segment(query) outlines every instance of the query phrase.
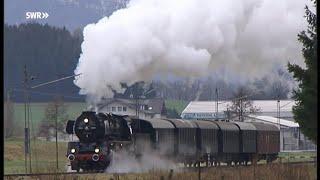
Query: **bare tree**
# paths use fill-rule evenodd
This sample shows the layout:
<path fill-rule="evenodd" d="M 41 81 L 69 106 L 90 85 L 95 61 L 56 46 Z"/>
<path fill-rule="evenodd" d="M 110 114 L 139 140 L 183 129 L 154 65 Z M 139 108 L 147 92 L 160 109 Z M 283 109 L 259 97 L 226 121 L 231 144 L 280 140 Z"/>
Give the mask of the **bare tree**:
<path fill-rule="evenodd" d="M 254 114 L 259 112 L 260 110 L 260 108 L 253 106 L 252 101 L 247 97 L 250 95 L 250 91 L 244 87 L 240 87 L 234 94 L 234 96 L 232 101 L 232 105 L 230 108 L 230 116 L 234 118 L 235 118 L 236 116 L 239 121 L 243 121 L 245 116 L 249 114 Z M 229 112 L 228 113 L 229 115 Z"/>
<path fill-rule="evenodd" d="M 61 97 L 56 97 L 53 101 L 48 104 L 45 110 L 45 117 L 40 124 L 39 131 L 39 136 L 46 137 L 48 141 L 51 137 L 53 137 L 54 136 L 52 132 L 56 127 L 55 122 L 58 121 L 58 128 L 57 126 L 58 132 L 64 132 L 65 123 L 66 123 L 68 119 L 67 110 L 67 105 L 66 105 Z"/>

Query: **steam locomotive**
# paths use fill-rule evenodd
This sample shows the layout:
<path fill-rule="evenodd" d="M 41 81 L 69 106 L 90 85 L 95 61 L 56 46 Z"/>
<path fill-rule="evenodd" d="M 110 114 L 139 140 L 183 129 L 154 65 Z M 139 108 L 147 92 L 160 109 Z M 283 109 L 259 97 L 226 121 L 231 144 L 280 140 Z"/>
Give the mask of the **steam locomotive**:
<path fill-rule="evenodd" d="M 231 164 L 247 164 L 248 162 L 255 163 L 262 159 L 270 162 L 276 159 L 280 149 L 280 132 L 278 127 L 273 125 L 255 122 L 248 123 L 242 122 L 235 122 L 204 120 L 160 119 L 142 119 L 112 114 L 107 114 L 85 111 L 74 121 L 68 121 L 66 129 L 68 134 L 75 134 L 79 139 L 79 141 L 73 142 L 68 142 L 67 156 L 70 162 L 72 170 L 95 171 L 104 171 L 109 165 L 112 159 L 112 154 L 117 151 L 126 151 L 137 158 L 141 157 L 144 153 L 154 153 L 161 157 L 169 159 L 173 161 L 183 163 L 188 166 L 201 162 L 214 166 L 224 163 Z"/>
<path fill-rule="evenodd" d="M 66 132 L 69 134 L 74 134 L 78 137 L 79 141 L 68 142 L 67 156 L 70 161 L 71 169 L 78 171 L 81 169 L 85 171 L 104 171 L 108 166 L 110 164 L 112 151 L 122 147 L 123 145 L 131 142 L 131 135 L 127 121 L 121 116 L 100 113 L 96 114 L 95 112 L 85 111 L 74 121 L 70 119 L 67 123 Z"/>

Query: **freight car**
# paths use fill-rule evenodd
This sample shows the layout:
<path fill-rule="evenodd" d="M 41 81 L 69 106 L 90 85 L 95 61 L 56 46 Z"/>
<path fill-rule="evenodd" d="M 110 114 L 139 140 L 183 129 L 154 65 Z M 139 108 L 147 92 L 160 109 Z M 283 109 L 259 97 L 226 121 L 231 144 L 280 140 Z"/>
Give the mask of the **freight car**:
<path fill-rule="evenodd" d="M 203 120 L 189 121 L 191 120 L 161 119 L 155 119 L 151 120 L 141 119 L 133 119 L 131 125 L 133 134 L 136 134 L 135 139 L 138 154 L 144 153 L 143 150 L 150 149 L 154 152 L 159 152 L 158 154 L 167 158 L 189 165 L 193 164 L 199 161 L 205 162 L 209 165 L 219 165 L 223 162 L 229 164 L 246 164 L 249 162 L 255 162 L 259 160 L 264 159 L 270 162 L 276 159 L 280 148 L 279 144 L 280 134 L 279 129 L 275 126 L 270 124 L 258 123 L 230 122 Z M 161 153 L 165 150 L 166 153 Z M 172 125 L 168 124 L 169 121 Z"/>
<path fill-rule="evenodd" d="M 106 114 L 91 112 L 84 112 L 74 121 L 69 121 L 66 129 L 69 134 L 75 134 L 79 138 L 79 142 L 69 142 L 67 156 L 70 161 L 73 170 L 103 170 L 108 167 L 114 151 L 123 150 L 127 151 L 133 156 L 139 157 L 145 153 L 154 153 L 161 157 L 167 158 L 177 162 L 182 162 L 186 165 L 194 164 L 200 161 L 205 162 L 209 165 L 219 165 L 223 162 L 229 164 L 245 164 L 263 159 L 266 159 L 268 163 L 276 158 L 280 148 L 279 141 L 280 137 L 279 129 L 274 125 L 259 123 L 229 122 L 205 120 L 196 120 L 196 121 L 176 119 L 140 119 L 110 114 Z"/>

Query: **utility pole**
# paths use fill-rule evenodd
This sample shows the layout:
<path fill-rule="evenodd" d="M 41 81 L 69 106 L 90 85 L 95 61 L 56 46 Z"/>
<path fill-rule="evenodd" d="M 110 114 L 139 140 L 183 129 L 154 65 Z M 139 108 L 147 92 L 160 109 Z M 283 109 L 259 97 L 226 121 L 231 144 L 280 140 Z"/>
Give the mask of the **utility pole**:
<path fill-rule="evenodd" d="M 239 121 L 242 122 L 243 117 L 242 119 L 243 114 L 242 116 L 243 112 L 242 99 L 241 97 L 239 100 L 240 105 L 239 103 L 239 109 L 240 107 L 239 111 L 240 109 L 239 117 Z"/>
<path fill-rule="evenodd" d="M 25 153 L 25 170 L 27 174 L 27 156 L 29 152 L 29 144 L 28 140 L 29 140 L 28 136 L 29 134 L 29 130 L 27 124 L 27 86 L 28 76 L 26 68 L 26 65 L 24 65 L 24 82 L 23 80 L 24 88 L 24 100 L 25 98 L 24 107 L 25 111 L 24 113 L 25 119 L 25 123 L 24 127 L 25 131 L 24 141 Z"/>
<path fill-rule="evenodd" d="M 280 130 L 280 100 L 278 97 L 277 104 L 277 114 L 278 126 Z"/>
<path fill-rule="evenodd" d="M 30 88 L 32 89 L 40 87 L 46 85 L 58 82 L 64 80 L 81 75 L 81 73 L 79 74 L 73 75 L 64 77 L 51 81 L 46 82 L 36 85 Z M 58 122 L 57 124 L 58 118 L 58 108 L 56 103 L 55 107 L 56 111 L 56 123 L 55 121 L 56 129 L 56 134 L 55 132 L 56 136 L 56 166 L 58 172 L 58 138 L 57 134 L 58 130 L 57 126 Z M 27 83 L 27 78 L 26 65 L 25 67 L 25 83 L 26 81 Z M 27 85 L 26 87 L 26 83 L 25 84 L 25 89 L 26 89 Z M 25 90 L 25 94 L 26 94 L 26 90 Z M 27 127 L 26 130 L 27 131 L 28 131 Z M 25 106 L 26 108 L 26 103 Z M 26 122 L 25 125 L 26 127 Z M 27 167 L 26 170 L 27 172 Z M 25 113 L 26 115 L 26 112 Z M 26 166 L 26 163 L 25 164 Z M 31 166 L 31 163 L 30 164 Z"/>
<path fill-rule="evenodd" d="M 218 119 L 218 103 L 219 105 L 218 100 L 218 90 L 216 87 L 215 91 L 216 95 L 216 119 Z"/>
<path fill-rule="evenodd" d="M 57 99 L 57 102 L 55 104 L 55 115 L 56 113 L 55 120 L 55 127 L 57 128 L 55 128 L 56 144 L 56 169 L 58 173 L 58 103 L 57 105 L 58 101 Z"/>
<path fill-rule="evenodd" d="M 280 134 L 280 145 L 281 143 L 281 139 L 282 139 L 282 148 L 284 151 L 284 140 L 283 133 L 282 133 L 281 133 L 280 118 L 280 88 L 278 85 L 277 90 L 277 121 Z M 281 134 L 282 134 L 282 138 L 281 138 Z"/>
<path fill-rule="evenodd" d="M 31 135 L 30 120 L 30 97 L 27 93 L 27 113 L 28 127 L 29 131 L 28 132 L 28 141 L 29 157 L 29 170 L 31 174 L 32 172 L 32 167 L 31 163 L 32 165 L 31 161 L 32 163 L 31 152 Z"/>
<path fill-rule="evenodd" d="M 27 161 L 28 157 L 27 157 L 29 154 L 29 172 L 32 173 L 32 166 L 31 149 L 31 145 L 30 124 L 30 102 L 29 104 L 30 98 L 28 94 L 29 85 L 28 87 L 29 80 L 33 80 L 35 78 L 31 76 L 30 76 L 27 71 L 26 65 L 24 65 L 24 82 L 23 80 L 24 88 L 24 95 L 25 103 L 24 101 L 25 115 L 25 170 L 27 174 Z"/>

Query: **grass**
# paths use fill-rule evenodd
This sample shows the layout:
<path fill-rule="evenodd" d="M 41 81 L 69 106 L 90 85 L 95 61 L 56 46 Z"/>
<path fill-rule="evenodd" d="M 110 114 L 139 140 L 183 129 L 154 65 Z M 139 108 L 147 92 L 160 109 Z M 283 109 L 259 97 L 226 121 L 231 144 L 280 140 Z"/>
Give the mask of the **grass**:
<path fill-rule="evenodd" d="M 166 100 L 165 103 L 167 109 L 175 109 L 179 115 L 180 114 L 182 113 L 182 112 L 188 104 L 189 103 L 188 101 L 178 100 Z"/>
<path fill-rule="evenodd" d="M 315 159 L 317 156 L 317 152 L 315 151 L 313 152 L 281 152 L 279 153 L 279 157 L 281 160 L 281 161 L 285 162 L 289 162 L 304 161 L 308 161 L 315 160 Z"/>
<path fill-rule="evenodd" d="M 5 173 L 22 173 L 25 171 L 24 166 L 24 149 L 23 138 L 12 138 L 8 139 L 5 139 L 4 144 L 4 165 Z M 32 167 L 45 169 L 47 167 L 55 166 L 56 160 L 55 142 L 46 141 L 40 140 L 31 140 L 32 151 L 32 155 L 31 153 L 33 163 Z M 290 160 L 291 162 L 295 161 L 308 160 L 306 159 L 312 160 L 314 159 L 310 157 L 316 157 L 316 152 L 295 152 L 285 153 L 281 152 L 278 156 L 282 158 L 283 162 Z M 67 142 L 58 142 L 59 152 L 59 166 L 61 171 L 65 171 L 64 167 L 68 161 L 65 155 L 67 148 Z"/>
<path fill-rule="evenodd" d="M 299 180 L 312 180 L 317 179 L 317 169 L 315 165 L 307 164 L 309 165 L 277 164 L 271 164 L 269 165 L 254 166 L 226 167 L 220 167 L 216 168 L 202 169 L 200 175 L 202 180 L 244 180 L 242 179 L 251 180 L 278 180 L 282 179 Z M 161 171 L 153 170 L 149 172 L 145 173 L 138 173 L 116 174 L 106 174 L 74 175 L 66 175 L 58 176 L 58 179 L 70 180 L 73 179 L 89 180 L 93 179 L 100 180 L 147 180 L 151 179 L 158 180 L 178 180 L 182 179 L 187 180 L 191 180 L 198 179 L 199 175 L 196 169 L 194 170 L 183 170 L 165 171 Z M 54 176 L 39 176 L 36 178 L 43 179 L 54 179 Z"/>
<path fill-rule="evenodd" d="M 40 140 L 36 140 L 31 142 L 31 148 L 32 146 L 31 152 L 32 152 L 31 156 L 32 162 L 31 166 L 34 172 L 46 172 L 51 171 L 56 169 L 56 149 L 55 142 L 49 142 Z M 4 141 L 4 174 L 19 173 L 25 173 L 25 166 L 24 147 L 23 138 L 12 138 Z M 59 171 L 65 171 L 65 167 L 67 162 L 67 158 L 65 156 L 67 148 L 67 142 L 58 142 L 58 151 Z M 29 160 L 28 162 L 28 170 L 29 168 Z"/>

